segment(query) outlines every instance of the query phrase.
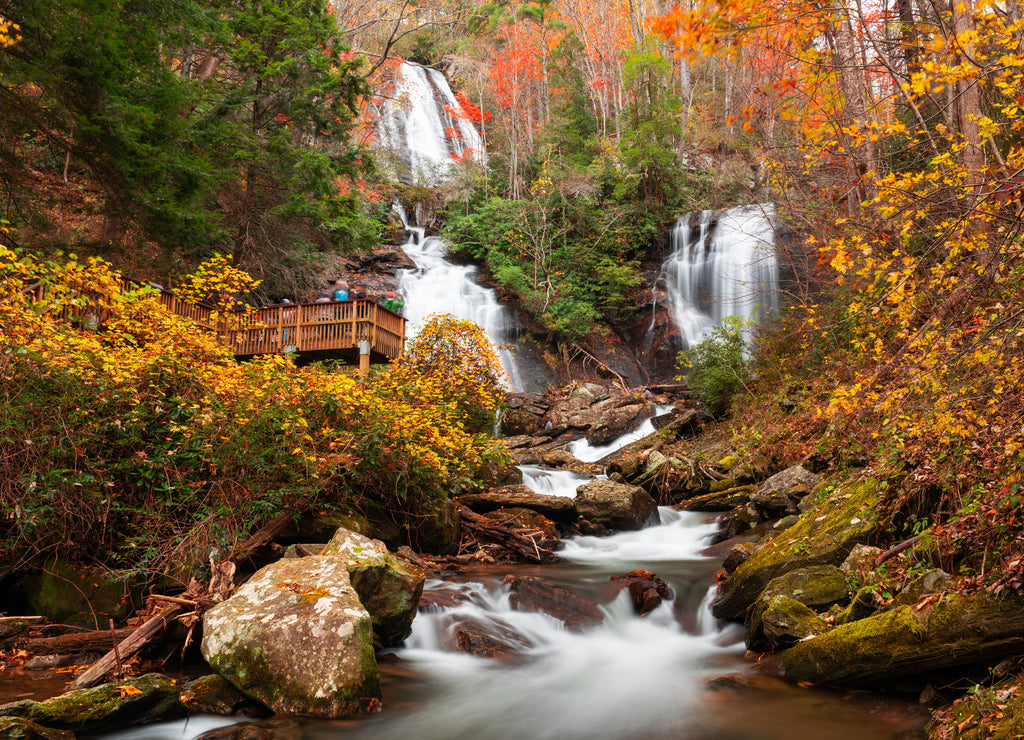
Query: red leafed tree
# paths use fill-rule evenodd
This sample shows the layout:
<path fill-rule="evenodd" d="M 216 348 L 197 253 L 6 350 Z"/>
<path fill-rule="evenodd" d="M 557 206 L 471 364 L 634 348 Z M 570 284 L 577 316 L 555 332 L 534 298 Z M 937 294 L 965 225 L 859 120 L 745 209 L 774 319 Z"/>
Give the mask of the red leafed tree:
<path fill-rule="evenodd" d="M 534 128 L 530 111 L 534 108 L 529 102 L 542 75 L 537 40 L 518 22 L 508 23 L 507 34 L 508 43 L 490 68 L 490 79 L 497 106 L 503 113 L 498 123 L 508 142 L 510 155 L 509 168 L 509 189 L 513 199 L 520 196 L 520 184 L 517 176 L 520 150 L 525 148 L 528 152 L 532 147 Z"/>

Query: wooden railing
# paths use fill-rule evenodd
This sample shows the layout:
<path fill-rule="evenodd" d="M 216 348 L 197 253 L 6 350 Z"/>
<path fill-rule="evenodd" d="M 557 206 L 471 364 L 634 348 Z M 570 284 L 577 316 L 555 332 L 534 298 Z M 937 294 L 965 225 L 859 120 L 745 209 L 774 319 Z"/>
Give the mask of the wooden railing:
<path fill-rule="evenodd" d="M 328 355 L 332 352 L 356 351 L 359 355 L 360 366 L 365 367 L 369 362 L 395 360 L 403 355 L 405 342 L 405 318 L 370 300 L 280 305 L 257 308 L 249 312 L 217 313 L 213 307 L 181 300 L 171 291 L 159 289 L 159 302 L 171 312 L 191 320 L 204 329 L 215 332 L 221 341 L 231 347 L 236 357 L 288 352 Z M 98 297 L 83 290 L 74 303 L 62 307 L 61 316 L 100 327 L 110 314 Z M 37 285 L 29 291 L 34 300 L 42 300 L 47 294 L 42 286 Z M 141 284 L 124 279 L 121 290 L 137 289 Z"/>

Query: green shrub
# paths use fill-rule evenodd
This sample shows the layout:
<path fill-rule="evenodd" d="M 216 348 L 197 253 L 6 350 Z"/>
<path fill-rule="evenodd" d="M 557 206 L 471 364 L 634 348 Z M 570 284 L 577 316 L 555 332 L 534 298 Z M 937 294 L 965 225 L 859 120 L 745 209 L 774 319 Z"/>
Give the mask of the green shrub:
<path fill-rule="evenodd" d="M 734 396 L 746 387 L 751 378 L 748 360 L 745 356 L 745 340 L 743 334 L 743 323 L 738 317 L 728 317 L 701 341 L 679 354 L 678 361 L 686 376 L 688 382 L 696 391 L 711 413 L 720 417 L 727 412 Z"/>

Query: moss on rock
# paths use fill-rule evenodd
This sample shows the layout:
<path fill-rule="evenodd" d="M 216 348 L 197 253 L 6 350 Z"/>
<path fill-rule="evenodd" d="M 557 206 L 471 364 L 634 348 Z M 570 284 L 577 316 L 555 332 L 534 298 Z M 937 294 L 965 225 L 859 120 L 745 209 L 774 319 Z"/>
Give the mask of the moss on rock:
<path fill-rule="evenodd" d="M 779 534 L 749 558 L 721 585 L 712 607 L 714 615 L 719 618 L 739 620 L 771 580 L 792 570 L 820 565 L 838 565 L 847 557 L 854 545 L 868 541 L 878 528 L 878 516 L 875 506 L 878 496 L 877 480 L 868 480 L 847 484 L 843 490 L 820 502 L 800 517 L 797 523 Z"/>

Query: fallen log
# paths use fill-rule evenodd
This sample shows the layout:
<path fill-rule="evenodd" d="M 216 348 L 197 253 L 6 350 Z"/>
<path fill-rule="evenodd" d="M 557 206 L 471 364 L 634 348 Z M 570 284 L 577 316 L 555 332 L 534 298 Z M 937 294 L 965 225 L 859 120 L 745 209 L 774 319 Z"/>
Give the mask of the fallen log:
<path fill-rule="evenodd" d="M 477 538 L 497 543 L 503 547 L 530 562 L 545 563 L 554 561 L 558 559 L 550 549 L 538 546 L 534 540 L 509 526 L 475 513 L 465 506 L 458 506 L 459 511 L 464 527 Z"/>
<path fill-rule="evenodd" d="M 121 662 L 126 661 L 160 637 L 176 615 L 182 612 L 186 607 L 179 604 L 170 604 L 144 623 L 129 636 L 106 654 L 88 669 L 76 677 L 69 686 L 69 690 L 92 687 L 102 682 L 105 676 Z M 106 633 L 109 641 L 110 632 Z"/>
<path fill-rule="evenodd" d="M 134 633 L 135 629 L 120 629 L 112 633 L 108 630 L 104 630 L 75 633 L 50 637 L 24 637 L 15 642 L 15 649 L 25 650 L 36 655 L 72 654 L 90 652 L 105 652 L 112 648 L 112 639 L 119 641 L 125 639 Z"/>

